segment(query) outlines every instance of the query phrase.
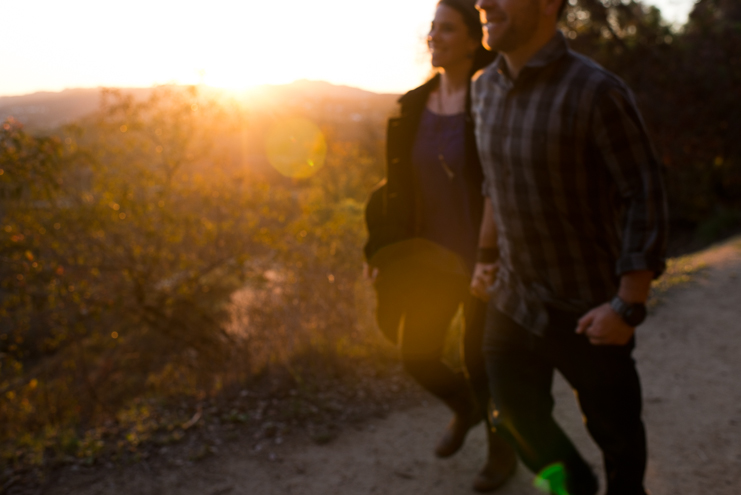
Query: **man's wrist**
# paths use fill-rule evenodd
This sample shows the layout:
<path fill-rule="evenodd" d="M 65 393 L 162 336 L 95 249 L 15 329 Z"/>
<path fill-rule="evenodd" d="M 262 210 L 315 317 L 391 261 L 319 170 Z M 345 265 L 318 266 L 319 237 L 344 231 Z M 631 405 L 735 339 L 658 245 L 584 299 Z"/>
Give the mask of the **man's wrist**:
<path fill-rule="evenodd" d="M 611 300 L 610 304 L 611 308 L 630 326 L 635 327 L 643 323 L 647 315 L 646 305 L 641 302 L 627 302 L 617 295 Z"/>
<path fill-rule="evenodd" d="M 620 285 L 617 294 L 620 298 L 627 303 L 646 303 L 649 295 L 654 272 L 647 270 L 637 270 L 623 273 L 620 278 Z"/>

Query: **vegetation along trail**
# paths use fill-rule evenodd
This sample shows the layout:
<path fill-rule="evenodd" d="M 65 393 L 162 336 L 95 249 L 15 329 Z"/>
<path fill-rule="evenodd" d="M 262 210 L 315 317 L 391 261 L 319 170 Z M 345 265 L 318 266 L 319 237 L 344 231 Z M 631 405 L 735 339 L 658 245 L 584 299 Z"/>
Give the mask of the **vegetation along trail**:
<path fill-rule="evenodd" d="M 672 260 L 665 278 L 658 287 L 652 317 L 639 329 L 636 356 L 643 380 L 645 404 L 644 416 L 649 432 L 649 464 L 646 484 L 654 495 L 711 493 L 717 495 L 736 495 L 741 484 L 741 474 L 736 468 L 741 462 L 741 385 L 736 378 L 741 375 L 741 338 L 739 331 L 741 280 L 741 238 L 737 238 L 694 255 Z M 261 494 L 452 494 L 472 494 L 469 484 L 483 460 L 485 441 L 482 428 L 473 431 L 462 451 L 450 460 L 437 460 L 432 454 L 433 442 L 449 415 L 441 405 L 421 397 L 417 404 L 345 430 L 334 440 L 321 446 L 301 437 L 257 445 L 253 438 L 238 438 L 201 461 L 144 462 L 126 467 L 102 466 L 75 471 L 68 469 L 48 482 L 42 493 L 52 494 Z M 558 376 L 555 386 L 558 419 L 594 466 L 599 467 L 599 453 L 584 429 L 576 403 L 566 383 Z M 532 477 L 522 465 L 512 480 L 498 492 L 504 495 L 524 495 L 540 493 L 531 484 Z"/>
<path fill-rule="evenodd" d="M 393 349 L 373 326 L 373 289 L 359 278 L 365 232 L 362 209 L 370 191 L 385 175 L 385 127 L 399 96 L 305 80 L 235 94 L 203 85 L 142 88 L 77 89 L 0 97 L 0 494 L 74 493 L 253 494 L 376 493 L 467 494 L 485 450 L 483 430 L 473 431 L 463 451 L 447 461 L 435 459 L 431 450 L 450 416 L 404 376 Z M 665 171 L 671 221 L 670 254 L 686 253 L 741 232 L 741 1 L 697 0 L 684 27 L 674 26 L 662 19 L 660 11 L 637 0 L 570 0 L 561 28 L 573 48 L 618 75 L 632 88 Z M 652 318 L 639 329 L 636 356 L 643 380 L 650 458 L 647 484 L 654 494 L 736 494 L 741 492 L 741 416 L 740 351 L 741 237 L 698 254 L 672 260 L 668 273 L 658 282 Z M 558 417 L 595 467 L 600 463 L 568 387 L 557 379 Z M 499 494 L 536 494 L 523 466 Z"/>

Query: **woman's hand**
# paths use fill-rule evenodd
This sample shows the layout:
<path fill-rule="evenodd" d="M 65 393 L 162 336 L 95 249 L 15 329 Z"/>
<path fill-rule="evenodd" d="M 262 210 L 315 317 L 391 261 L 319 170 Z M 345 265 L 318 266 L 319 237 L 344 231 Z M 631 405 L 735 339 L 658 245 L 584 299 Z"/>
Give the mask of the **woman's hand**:
<path fill-rule="evenodd" d="M 374 282 L 378 275 L 379 271 L 378 267 L 372 267 L 367 263 L 363 263 L 363 275 L 369 282 Z"/>
<path fill-rule="evenodd" d="M 499 268 L 499 262 L 489 263 L 483 263 L 479 262 L 475 266 L 470 287 L 470 292 L 476 297 L 484 301 L 488 301 L 490 296 L 487 289 L 492 285 L 497 272 Z"/>

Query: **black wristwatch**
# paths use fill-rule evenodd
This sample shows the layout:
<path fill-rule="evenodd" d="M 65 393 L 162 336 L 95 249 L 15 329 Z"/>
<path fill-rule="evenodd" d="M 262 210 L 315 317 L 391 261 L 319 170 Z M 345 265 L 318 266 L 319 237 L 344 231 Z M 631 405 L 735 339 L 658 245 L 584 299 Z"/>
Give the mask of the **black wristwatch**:
<path fill-rule="evenodd" d="M 647 315 L 646 305 L 642 303 L 630 303 L 623 301 L 617 294 L 612 300 L 610 304 L 613 310 L 619 314 L 628 325 L 635 327 L 641 324 L 645 319 Z"/>

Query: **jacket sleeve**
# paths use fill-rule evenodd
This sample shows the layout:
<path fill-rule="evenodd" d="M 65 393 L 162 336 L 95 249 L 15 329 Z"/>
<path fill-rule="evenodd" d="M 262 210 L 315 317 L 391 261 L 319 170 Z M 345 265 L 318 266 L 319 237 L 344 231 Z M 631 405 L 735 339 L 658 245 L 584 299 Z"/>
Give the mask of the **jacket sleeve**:
<path fill-rule="evenodd" d="M 370 194 L 365 209 L 365 220 L 368 233 L 368 238 L 364 248 L 365 259 L 370 263 L 376 252 L 387 243 L 388 232 L 386 219 L 387 205 L 386 197 L 387 193 L 387 182 L 385 178 L 378 184 Z"/>

